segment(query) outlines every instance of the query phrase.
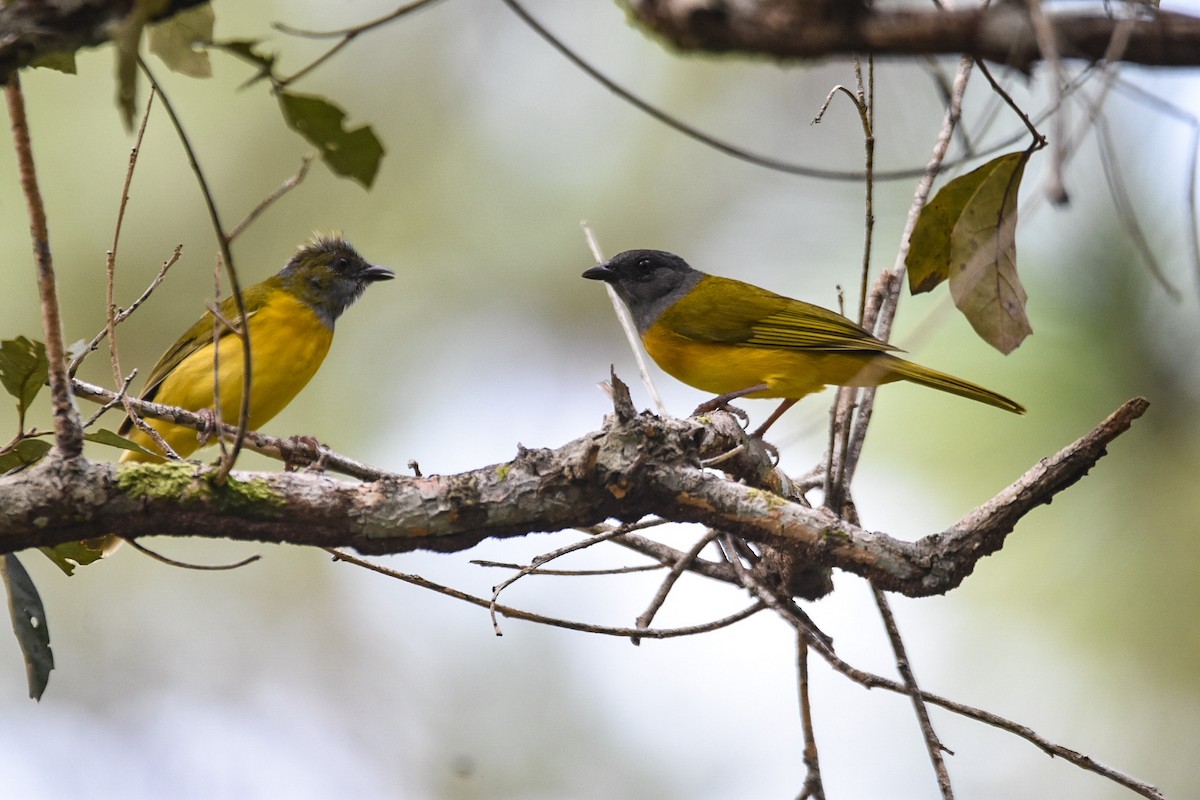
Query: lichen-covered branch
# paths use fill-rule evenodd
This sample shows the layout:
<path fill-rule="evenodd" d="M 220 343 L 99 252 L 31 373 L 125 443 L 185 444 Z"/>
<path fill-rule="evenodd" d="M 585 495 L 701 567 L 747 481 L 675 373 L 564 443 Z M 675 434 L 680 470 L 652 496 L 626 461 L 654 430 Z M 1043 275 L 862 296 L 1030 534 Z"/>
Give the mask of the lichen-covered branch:
<path fill-rule="evenodd" d="M 999 3 L 960 10 L 875 8 L 845 0 L 623 0 L 633 16 L 675 48 L 686 51 L 737 52 L 781 59 L 805 59 L 864 53 L 899 56 L 965 54 L 1027 70 L 1042 57 L 1032 23 L 1023 3 Z M 1123 19 L 1099 13 L 1058 12 L 1046 14 L 1060 57 L 1097 61 L 1113 55 L 1107 52 L 1118 29 L 1129 38 L 1116 57 L 1120 61 L 1158 66 L 1192 66 L 1200 63 L 1200 19 L 1175 13 L 1152 12 L 1142 5 L 1143 17 Z"/>
<path fill-rule="evenodd" d="M 1100 426 L 1058 454 L 1039 463 L 1017 482 L 948 530 L 909 543 L 863 529 L 701 466 L 701 459 L 743 443 L 744 435 L 728 414 L 718 413 L 707 420 L 677 420 L 636 413 L 621 399 L 603 427 L 556 449 L 521 449 L 514 460 L 455 475 L 411 477 L 390 474 L 370 482 L 349 482 L 314 473 L 233 473 L 225 484 L 216 484 L 213 469 L 191 463 L 118 465 L 52 457 L 25 472 L 0 478 L 0 553 L 111 534 L 134 538 L 153 535 L 198 536 L 352 548 L 364 553 L 382 554 L 422 549 L 457 552 L 483 540 L 593 525 L 609 518 L 633 521 L 651 513 L 671 521 L 700 523 L 753 540 L 794 548 L 814 562 L 868 577 L 881 589 L 919 596 L 948 592 L 971 573 L 979 559 L 999 549 L 1019 518 L 1083 476 L 1104 453 L 1104 447 L 1149 405 L 1139 398 L 1125 404 Z"/>

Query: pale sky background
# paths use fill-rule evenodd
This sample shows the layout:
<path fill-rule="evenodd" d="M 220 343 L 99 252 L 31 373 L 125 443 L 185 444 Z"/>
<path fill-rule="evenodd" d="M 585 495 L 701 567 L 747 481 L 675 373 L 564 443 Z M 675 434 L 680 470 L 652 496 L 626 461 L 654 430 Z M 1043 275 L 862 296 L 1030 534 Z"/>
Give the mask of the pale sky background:
<path fill-rule="evenodd" d="M 706 637 L 631 643 L 508 621 L 498 639 L 484 611 L 295 548 L 161 538 L 146 543 L 176 558 L 217 564 L 261 552 L 262 561 L 234 573 L 171 570 L 127 550 L 68 579 L 37 553 L 21 554 L 45 599 L 57 665 L 42 703 L 29 701 L 16 642 L 0 632 L 0 766 L 5 796 L 28 798 L 792 798 L 803 780 L 792 634 L 768 614 Z M 382 137 L 388 154 L 371 192 L 314 164 L 311 175 L 235 245 L 244 283 L 270 276 L 313 231 L 341 230 L 368 258 L 397 270 L 397 280 L 376 286 L 340 321 L 331 357 L 309 387 L 265 431 L 309 434 L 349 455 L 403 473 L 414 458 L 425 473 L 452 473 L 514 458 L 518 447 L 555 447 L 599 427 L 610 404 L 596 386 L 614 362 L 641 406 L 649 405 L 602 288 L 578 277 L 592 262 L 578 224 L 589 219 L 607 253 L 644 246 L 677 251 L 698 267 L 834 307 L 839 284 L 853 307 L 862 247 L 862 186 L 786 176 L 732 160 L 664 128 L 588 79 L 495 1 L 451 0 L 360 39 L 294 89 L 327 96 Z M 1071 206 L 1056 210 L 1037 200 L 1046 156 L 1035 158 L 1024 183 L 1019 257 L 1035 335 L 1006 359 L 978 340 L 942 295 L 903 299 L 895 341 L 919 361 L 1007 393 L 1031 409 L 1023 418 L 911 386 L 885 388 L 854 492 L 865 526 L 910 539 L 944 528 L 1138 393 L 1155 404 L 1086 479 L 1022 522 L 1005 547 L 948 597 L 893 601 L 917 676 L 927 689 L 997 712 L 1182 798 L 1200 794 L 1194 756 L 1200 713 L 1197 469 L 1200 465 L 1197 279 L 1186 256 L 1188 125 L 1118 87 L 1104 108 L 1118 168 L 1179 299 L 1173 301 L 1136 258 L 1110 201 L 1093 137 L 1068 165 Z M 859 169 L 862 149 L 858 119 L 838 100 L 820 125 L 809 124 L 830 86 L 854 80 L 845 61 L 799 66 L 670 55 L 628 25 L 615 3 L 537 1 L 528 7 L 583 56 L 629 89 L 712 134 L 765 154 L 816 166 Z M 113 107 L 112 53 L 105 47 L 80 56 L 78 77 L 38 71 L 22 74 L 70 342 L 91 337 L 103 322 L 103 268 L 131 143 Z M 120 332 L 123 365 L 146 369 L 212 298 L 213 236 L 178 144 L 161 110 L 150 120 L 120 252 L 119 303 L 136 296 L 178 242 L 186 254 L 148 304 Z M 237 91 L 251 70 L 218 53 L 213 81 L 187 80 L 152 62 L 191 134 L 229 225 L 294 171 L 308 146 L 286 128 L 263 84 Z M 814 661 L 812 698 L 828 797 L 929 798 L 937 788 L 907 699 L 855 687 Z M 1126 798 L 1131 794 L 1014 738 L 934 709 L 959 797 Z M 877 67 L 879 168 L 922 166 L 942 114 L 927 70 L 888 61 Z M 628 626 L 650 601 L 660 576 L 523 579 L 503 599 L 548 614 Z M 265 3 L 216 2 L 219 38 L 264 38 L 289 73 L 320 52 L 319 44 L 274 33 L 271 20 L 324 30 L 386 13 L 391 4 Z M 0 246 L 6 289 L 0 296 L 0 338 L 41 337 L 26 221 L 8 145 L 0 147 Z M 834 595 L 805 607 L 855 666 L 895 674 L 881 624 L 862 579 L 838 573 Z M 487 543 L 463 554 L 402 554 L 381 562 L 483 595 L 506 574 L 469 564 L 471 559 L 522 561 L 575 539 L 566 533 Z M 804 472 L 822 453 L 828 394 L 794 408 L 772 432 L 790 472 Z M 744 594 L 694 577 L 678 586 L 657 621 L 673 627 L 723 616 L 748 602 Z M 905 179 L 876 187 L 875 266 L 891 265 L 915 182 Z M 1200 110 L 1195 71 L 1128 70 L 1124 77 L 1193 116 Z M 975 74 L 965 124 L 986 142 L 1020 129 L 1006 113 L 981 132 L 991 100 Z M 654 371 L 669 410 L 683 415 L 705 396 Z M 621 548 L 601 545 L 561 565 L 583 567 L 639 563 Z M 1041 69 L 1032 83 L 1006 78 L 1018 103 L 1045 107 Z M 111 381 L 105 355 L 97 353 L 81 377 Z M 685 550 L 701 532 L 679 527 L 663 539 Z M 1085 109 L 1070 105 L 1071 130 L 1087 121 Z M 0 429 L 15 430 L 15 413 L 3 406 Z M 744 404 L 759 421 L 773 403 Z M 252 455 L 244 468 L 279 468 Z"/>

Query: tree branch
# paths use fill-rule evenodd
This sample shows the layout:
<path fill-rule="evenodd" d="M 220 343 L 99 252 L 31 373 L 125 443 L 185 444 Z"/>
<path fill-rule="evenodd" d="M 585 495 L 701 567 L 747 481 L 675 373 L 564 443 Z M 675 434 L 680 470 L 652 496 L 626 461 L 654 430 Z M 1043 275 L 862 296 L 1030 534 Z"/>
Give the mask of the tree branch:
<path fill-rule="evenodd" d="M 701 459 L 743 444 L 745 435 L 726 413 L 712 414 L 713 421 L 662 419 L 620 403 L 602 427 L 555 450 L 522 448 L 514 460 L 455 475 L 411 477 L 387 474 L 370 483 L 351 483 L 312 473 L 232 473 L 227 486 L 214 484 L 214 469 L 191 463 L 113 465 L 51 457 L 30 470 L 0 479 L 0 552 L 115 534 L 128 538 L 157 535 L 197 536 L 351 548 L 376 555 L 420 549 L 462 551 L 484 540 L 593 525 L 609 518 L 631 521 L 653 513 L 669 521 L 701 523 L 755 541 L 787 544 L 818 563 L 867 577 L 880 589 L 916 596 L 946 593 L 961 583 L 983 556 L 999 550 L 1019 518 L 1083 476 L 1105 452 L 1105 447 L 1149 407 L 1141 397 L 1126 403 L 1093 431 L 1052 457 L 1041 461 L 1015 483 L 947 530 L 909 543 L 866 530 L 700 466 Z"/>
<path fill-rule="evenodd" d="M 942 54 L 965 54 L 1028 71 L 1043 56 L 1027 10 L 1021 3 L 997 3 L 987 7 L 956 10 L 865 9 L 843 0 L 799 2 L 792 0 L 747 0 L 735 3 L 716 0 L 625 0 L 625 5 L 642 24 L 679 50 L 766 55 L 778 59 L 810 59 L 835 55 L 864 54 L 903 56 Z M 1140 19 L 1119 19 L 1101 14 L 1059 13 L 1045 15 L 1060 57 L 1095 61 L 1103 59 L 1118 27 L 1129 26 L 1127 45 L 1117 56 L 1120 61 L 1157 66 L 1188 66 L 1200 63 L 1200 18 L 1161 11 Z"/>
<path fill-rule="evenodd" d="M 83 47 L 99 45 L 109 41 L 117 25 L 134 10 L 137 0 L 13 0 L 6 4 L 0 4 L 0 80 L 15 70 L 31 65 L 40 58 L 56 54 L 72 53 Z M 163 7 L 153 20 L 163 19 L 187 8 L 202 4 L 209 0 L 166 0 Z"/>

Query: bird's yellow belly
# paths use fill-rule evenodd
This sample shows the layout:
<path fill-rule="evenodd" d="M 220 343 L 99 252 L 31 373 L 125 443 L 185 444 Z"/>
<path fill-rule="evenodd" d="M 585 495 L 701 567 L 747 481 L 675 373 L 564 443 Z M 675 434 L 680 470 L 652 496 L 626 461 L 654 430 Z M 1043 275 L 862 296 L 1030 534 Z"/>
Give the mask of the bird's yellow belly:
<path fill-rule="evenodd" d="M 698 389 L 716 394 L 737 392 L 766 383 L 767 389 L 745 395 L 750 398 L 800 398 L 823 389 L 827 385 L 848 385 L 871 386 L 897 379 L 884 366 L 889 358 L 885 355 L 759 347 L 697 342 L 653 326 L 642 336 L 647 351 L 659 366 L 670 375 Z"/>
<path fill-rule="evenodd" d="M 274 298 L 251 317 L 248 326 L 251 348 L 251 381 L 248 426 L 252 429 L 259 428 L 287 406 L 316 373 L 331 346 L 332 332 L 308 306 L 290 297 Z M 211 343 L 188 356 L 163 380 L 154 396 L 156 402 L 192 410 L 214 409 L 214 349 Z M 227 424 L 236 424 L 239 418 L 244 376 L 242 342 L 236 335 L 226 335 L 218 341 L 220 417 Z M 161 421 L 147 419 L 180 456 L 187 457 L 199 446 L 197 431 Z M 129 437 L 153 452 L 159 449 L 146 434 L 135 429 Z"/>

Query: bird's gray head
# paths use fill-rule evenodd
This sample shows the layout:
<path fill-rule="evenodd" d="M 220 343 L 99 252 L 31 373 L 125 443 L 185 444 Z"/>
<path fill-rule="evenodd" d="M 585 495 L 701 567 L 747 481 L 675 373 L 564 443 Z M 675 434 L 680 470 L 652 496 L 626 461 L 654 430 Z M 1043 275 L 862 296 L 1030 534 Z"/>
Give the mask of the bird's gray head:
<path fill-rule="evenodd" d="M 277 276 L 286 288 L 313 307 L 325 323 L 332 328 L 335 320 L 359 297 L 370 283 L 393 278 L 395 274 L 387 268 L 369 263 L 346 241 L 338 237 L 318 237 L 298 250 Z"/>
<path fill-rule="evenodd" d="M 684 296 L 704 277 L 704 273 L 694 269 L 681 258 L 668 252 L 653 250 L 630 250 L 619 254 L 603 264 L 592 267 L 583 273 L 583 277 L 608 282 L 629 309 L 639 332 L 643 332 L 651 326 L 664 311 Z"/>

